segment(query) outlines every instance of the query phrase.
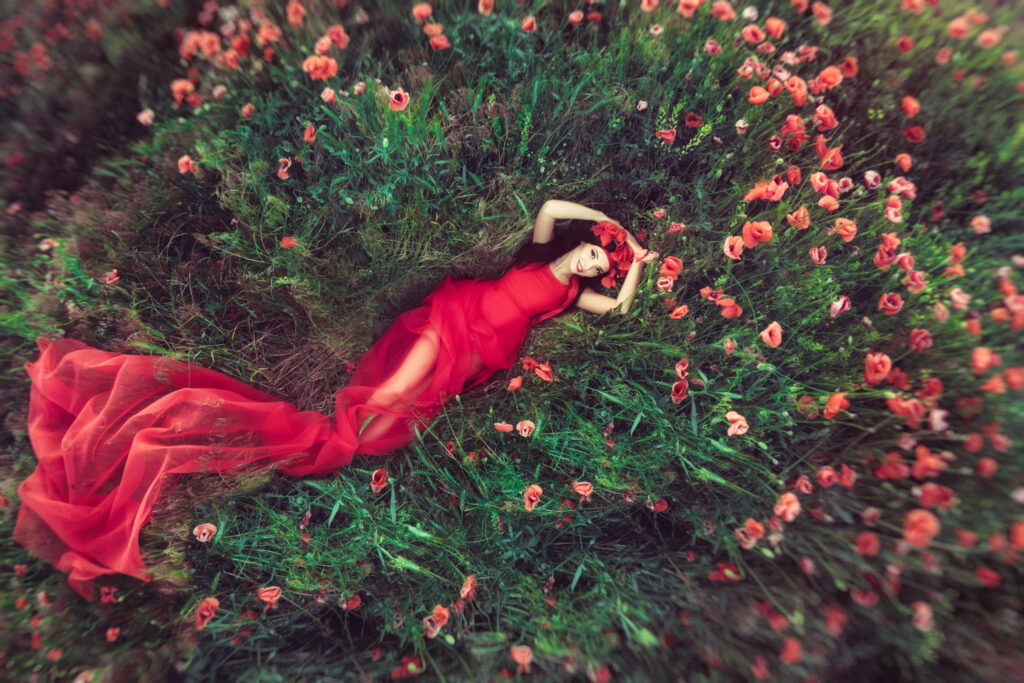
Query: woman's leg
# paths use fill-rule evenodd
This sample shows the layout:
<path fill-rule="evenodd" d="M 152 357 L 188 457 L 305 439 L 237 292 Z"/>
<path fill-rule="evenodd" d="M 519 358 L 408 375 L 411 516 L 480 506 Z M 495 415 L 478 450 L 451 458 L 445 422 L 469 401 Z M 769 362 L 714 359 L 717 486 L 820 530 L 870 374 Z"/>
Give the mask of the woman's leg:
<path fill-rule="evenodd" d="M 378 439 L 386 433 L 399 418 L 386 415 L 377 415 L 371 419 L 369 424 L 358 437 L 362 441 L 368 442 Z M 433 365 L 418 384 L 403 395 L 398 396 L 408 402 L 421 395 L 429 386 L 433 378 Z M 471 367 L 468 377 L 472 378 L 483 369 L 482 359 L 474 352 Z M 389 388 L 383 392 L 375 392 L 373 396 L 380 400 L 387 400 Z M 392 380 L 399 374 L 409 361 L 408 358 L 392 377 Z M 384 404 L 376 402 L 372 405 L 393 405 L 394 397 L 390 403 Z M 399 383 L 393 383 L 389 387 L 399 386 Z M 406 377 L 414 376 L 410 372 Z"/>
<path fill-rule="evenodd" d="M 432 377 L 439 350 L 439 339 L 436 331 L 428 328 L 413 345 L 400 365 L 389 378 L 376 388 L 366 402 L 368 406 L 389 407 L 403 400 L 407 400 L 419 394 L 429 383 Z M 375 440 L 385 433 L 398 418 L 375 413 L 371 410 L 362 411 L 357 428 L 361 428 L 367 419 L 371 420 L 364 430 L 356 435 L 360 440 L 369 441 Z"/>

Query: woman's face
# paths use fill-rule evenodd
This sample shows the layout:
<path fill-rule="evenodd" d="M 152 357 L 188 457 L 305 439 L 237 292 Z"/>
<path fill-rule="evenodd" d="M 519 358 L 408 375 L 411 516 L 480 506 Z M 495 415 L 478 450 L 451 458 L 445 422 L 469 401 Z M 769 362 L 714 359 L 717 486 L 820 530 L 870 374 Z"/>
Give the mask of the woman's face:
<path fill-rule="evenodd" d="M 572 251 L 569 265 L 571 272 L 582 277 L 591 277 L 603 275 L 611 268 L 607 255 L 604 250 L 595 245 L 581 241 L 578 247 Z"/>

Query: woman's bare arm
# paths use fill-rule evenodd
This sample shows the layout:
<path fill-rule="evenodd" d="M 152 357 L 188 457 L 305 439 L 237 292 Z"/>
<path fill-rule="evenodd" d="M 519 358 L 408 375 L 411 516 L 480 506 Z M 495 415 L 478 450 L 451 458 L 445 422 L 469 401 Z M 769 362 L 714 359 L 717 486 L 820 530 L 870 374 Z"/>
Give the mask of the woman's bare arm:
<path fill-rule="evenodd" d="M 577 219 L 597 221 L 607 220 L 607 216 L 603 213 L 573 202 L 552 199 L 545 202 L 540 211 L 535 221 L 532 242 L 537 243 L 546 243 L 552 240 L 555 220 Z"/>

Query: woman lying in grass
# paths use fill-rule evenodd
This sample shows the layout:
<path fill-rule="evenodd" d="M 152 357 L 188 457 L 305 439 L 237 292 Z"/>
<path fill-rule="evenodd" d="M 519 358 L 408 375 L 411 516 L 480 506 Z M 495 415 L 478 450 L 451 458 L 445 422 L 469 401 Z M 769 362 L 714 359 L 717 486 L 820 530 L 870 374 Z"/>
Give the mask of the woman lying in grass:
<path fill-rule="evenodd" d="M 355 453 L 383 455 L 411 441 L 414 427 L 426 428 L 450 397 L 482 383 L 497 371 L 512 367 L 529 327 L 574 305 L 589 312 L 629 311 L 642 268 L 658 255 L 642 249 L 632 235 L 604 214 L 573 203 L 551 200 L 545 204 L 535 222 L 532 242 L 519 250 L 509 271 L 498 280 L 445 280 L 416 308 L 401 315 L 361 359 L 348 385 L 336 393 L 336 421 L 316 411 L 304 411 L 221 373 L 163 357 L 110 353 L 71 339 L 36 339 L 41 356 L 25 366 L 32 380 L 28 421 L 30 438 L 40 464 L 18 489 L 22 502 L 13 538 L 26 548 L 69 574 L 69 584 L 90 600 L 95 577 L 121 572 L 150 581 L 137 540 L 165 481 L 186 473 L 235 471 L 248 464 L 276 463 L 285 474 L 296 476 L 329 474 L 349 463 Z M 626 276 L 618 298 L 600 295 L 588 285 L 603 275 L 605 285 Z M 590 230 L 554 232 L 555 219 L 598 220 Z"/>

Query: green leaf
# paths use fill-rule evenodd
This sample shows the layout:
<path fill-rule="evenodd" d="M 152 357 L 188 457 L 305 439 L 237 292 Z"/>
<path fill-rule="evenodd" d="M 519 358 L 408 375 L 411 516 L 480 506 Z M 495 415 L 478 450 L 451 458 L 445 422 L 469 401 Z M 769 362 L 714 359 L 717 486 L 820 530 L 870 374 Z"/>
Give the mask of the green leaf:
<path fill-rule="evenodd" d="M 575 587 L 583 572 L 585 563 L 581 562 L 576 571 L 570 586 L 570 591 L 574 590 Z"/>

